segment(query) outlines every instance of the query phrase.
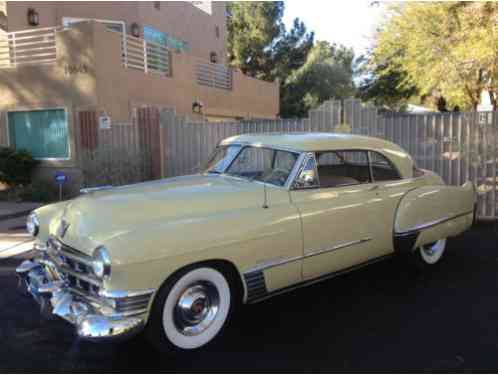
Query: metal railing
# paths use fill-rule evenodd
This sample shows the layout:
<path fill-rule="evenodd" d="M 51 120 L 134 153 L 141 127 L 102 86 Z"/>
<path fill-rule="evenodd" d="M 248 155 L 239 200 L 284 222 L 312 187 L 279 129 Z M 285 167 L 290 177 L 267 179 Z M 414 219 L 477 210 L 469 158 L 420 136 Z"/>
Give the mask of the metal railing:
<path fill-rule="evenodd" d="M 147 41 L 143 39 L 134 37 L 130 35 L 126 35 L 123 39 L 122 44 L 122 53 L 123 65 L 127 68 L 139 70 L 145 73 L 154 73 L 169 76 L 171 75 L 171 66 L 170 51 L 165 47 L 159 44 Z"/>
<path fill-rule="evenodd" d="M 216 64 L 208 62 L 198 62 L 196 69 L 197 83 L 200 85 L 218 88 L 228 90 L 232 90 L 233 84 L 233 74 L 232 69 L 220 64 Z"/>
<path fill-rule="evenodd" d="M 56 36 L 57 27 L 44 28 L 5 33 L 0 34 L 0 68 L 14 68 L 23 65 L 30 65 L 51 64 L 55 63 L 57 57 Z"/>

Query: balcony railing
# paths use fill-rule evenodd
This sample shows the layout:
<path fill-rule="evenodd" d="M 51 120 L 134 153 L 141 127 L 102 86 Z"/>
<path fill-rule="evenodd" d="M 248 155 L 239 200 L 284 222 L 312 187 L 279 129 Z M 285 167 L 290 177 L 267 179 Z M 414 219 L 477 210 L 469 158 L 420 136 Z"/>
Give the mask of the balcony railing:
<path fill-rule="evenodd" d="M 56 42 L 55 35 L 58 28 L 54 27 L 28 30 L 0 34 L 0 68 L 12 68 L 24 65 L 30 65 L 51 64 L 55 63 L 57 55 Z"/>
<path fill-rule="evenodd" d="M 218 88 L 228 90 L 232 90 L 233 76 L 232 69 L 220 64 L 216 64 L 207 62 L 198 62 L 196 70 L 197 79 L 197 83 L 200 85 Z"/>
<path fill-rule="evenodd" d="M 123 64 L 126 68 L 135 69 L 142 71 L 145 73 L 154 73 L 169 76 L 171 75 L 170 51 L 165 47 L 161 45 L 128 35 L 123 37 L 122 46 L 122 56 Z"/>

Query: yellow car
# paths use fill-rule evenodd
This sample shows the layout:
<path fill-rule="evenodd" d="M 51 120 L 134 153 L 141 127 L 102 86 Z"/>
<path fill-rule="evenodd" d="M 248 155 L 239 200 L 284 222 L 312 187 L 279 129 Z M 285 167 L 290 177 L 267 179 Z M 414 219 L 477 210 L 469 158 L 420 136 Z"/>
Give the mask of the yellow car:
<path fill-rule="evenodd" d="M 73 200 L 45 206 L 34 211 L 28 218 L 27 228 L 36 238 L 36 258 L 23 262 L 17 269 L 20 290 L 39 302 L 43 314 L 54 314 L 75 325 L 78 337 L 96 341 L 129 337 L 141 331 L 160 349 L 186 351 L 204 346 L 215 338 L 226 324 L 234 306 L 239 303 L 251 303 L 361 267 L 397 254 L 406 254 L 423 267 L 431 267 L 441 259 L 448 237 L 458 235 L 473 224 L 476 199 L 474 186 L 469 181 L 460 187 L 445 185 L 442 179 L 432 172 L 418 169 L 409 155 L 395 144 L 377 138 L 325 133 L 291 133 L 287 134 L 251 134 L 232 137 L 221 142 L 207 163 L 203 173 L 112 188 L 90 190 Z"/>

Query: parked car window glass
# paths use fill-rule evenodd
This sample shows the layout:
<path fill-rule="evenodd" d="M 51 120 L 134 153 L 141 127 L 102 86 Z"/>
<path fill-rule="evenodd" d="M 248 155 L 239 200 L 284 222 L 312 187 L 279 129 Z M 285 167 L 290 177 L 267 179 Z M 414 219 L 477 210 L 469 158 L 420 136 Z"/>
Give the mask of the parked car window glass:
<path fill-rule="evenodd" d="M 205 168 L 205 173 L 223 173 L 235 156 L 239 151 L 241 147 L 240 145 L 229 145 L 231 146 L 217 147 L 209 159 L 207 164 Z"/>
<path fill-rule="evenodd" d="M 320 183 L 320 187 L 324 188 L 344 186 L 371 182 L 367 153 L 366 151 L 336 151 L 334 152 L 321 152 L 316 154 L 318 175 Z"/>
<path fill-rule="evenodd" d="M 313 157 L 308 159 L 304 167 L 295 181 L 293 187 L 296 189 L 301 189 L 319 187 L 319 183 L 318 178 L 316 171 L 316 165 L 315 158 Z"/>
<path fill-rule="evenodd" d="M 275 150 L 267 148 L 255 147 L 245 147 L 237 156 L 226 172 L 227 174 L 252 180 L 264 181 L 279 186 L 284 186 L 291 171 L 297 159 L 297 154 L 285 151 Z"/>
<path fill-rule="evenodd" d="M 53 109 L 49 110 L 19 111 L 8 113 L 8 118 L 10 145 L 15 148 L 29 151 L 36 159 L 55 158 L 60 158 L 64 159 L 69 157 L 69 150 L 68 127 L 66 112 L 62 109 Z"/>
<path fill-rule="evenodd" d="M 370 155 L 370 161 L 372 168 L 372 175 L 374 181 L 387 181 L 391 180 L 400 179 L 399 173 L 394 167 L 392 163 L 383 155 L 377 152 L 372 152 L 371 150 Z"/>

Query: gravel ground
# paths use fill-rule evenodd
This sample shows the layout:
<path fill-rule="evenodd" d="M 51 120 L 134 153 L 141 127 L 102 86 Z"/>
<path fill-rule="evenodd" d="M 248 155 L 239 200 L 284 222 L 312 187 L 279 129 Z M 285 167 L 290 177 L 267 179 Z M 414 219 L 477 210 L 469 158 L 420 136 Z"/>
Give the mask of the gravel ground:
<path fill-rule="evenodd" d="M 40 371 L 156 371 L 163 372 L 284 370 L 289 371 L 376 371 L 498 371 L 498 224 L 481 224 L 465 234 L 449 241 L 444 259 L 432 272 L 420 273 L 407 266 L 403 260 L 395 258 L 334 279 L 283 295 L 255 305 L 244 306 L 232 321 L 224 336 L 207 349 L 181 357 L 167 357 L 160 355 L 141 337 L 119 344 L 91 344 L 78 341 L 69 325 L 61 320 L 43 321 L 34 302 L 16 295 L 14 268 L 20 262 L 17 258 L 0 259 L 0 370 L 9 372 Z"/>

